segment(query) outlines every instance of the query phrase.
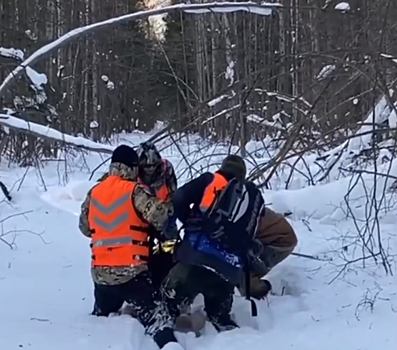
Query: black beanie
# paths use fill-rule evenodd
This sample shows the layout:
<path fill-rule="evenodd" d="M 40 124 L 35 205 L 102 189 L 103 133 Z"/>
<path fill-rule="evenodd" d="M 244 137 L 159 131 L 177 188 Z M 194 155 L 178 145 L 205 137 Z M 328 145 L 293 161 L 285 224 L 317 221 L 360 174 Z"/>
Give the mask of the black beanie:
<path fill-rule="evenodd" d="M 138 155 L 136 151 L 131 147 L 126 145 L 119 145 L 113 152 L 111 160 L 111 163 L 121 163 L 131 168 L 137 167 L 138 165 Z"/>
<path fill-rule="evenodd" d="M 228 155 L 223 161 L 221 166 L 219 170 L 222 172 L 230 174 L 234 176 L 238 179 L 241 180 L 245 180 L 247 170 L 246 167 L 244 160 L 239 156 L 235 155 Z"/>

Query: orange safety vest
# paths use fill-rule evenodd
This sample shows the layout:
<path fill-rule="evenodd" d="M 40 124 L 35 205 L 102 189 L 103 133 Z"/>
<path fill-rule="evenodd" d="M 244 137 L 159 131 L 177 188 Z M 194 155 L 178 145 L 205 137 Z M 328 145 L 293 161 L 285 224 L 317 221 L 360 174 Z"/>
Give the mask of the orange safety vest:
<path fill-rule="evenodd" d="M 223 189 L 228 183 L 228 182 L 225 178 L 225 177 L 218 173 L 214 173 L 214 178 L 212 182 L 207 186 L 200 204 L 200 209 L 205 210 L 209 208 L 212 204 L 215 199 L 216 195 L 216 192 Z"/>
<path fill-rule="evenodd" d="M 111 175 L 92 189 L 88 218 L 90 227 L 92 231 L 91 250 L 92 248 L 92 266 L 108 266 L 112 267 L 123 266 L 135 266 L 143 264 L 147 262 L 149 255 L 149 244 L 148 237 L 149 225 L 139 218 L 132 202 L 132 196 L 137 182 L 126 181 L 117 176 Z"/>
<path fill-rule="evenodd" d="M 163 201 L 167 200 L 170 194 L 170 192 L 168 188 L 165 183 L 155 192 L 157 198 Z M 164 159 L 162 159 L 162 165 L 165 169 L 166 164 L 166 160 Z M 145 183 L 140 179 L 138 180 L 142 183 Z M 164 176 L 164 183 L 165 181 L 165 174 Z"/>

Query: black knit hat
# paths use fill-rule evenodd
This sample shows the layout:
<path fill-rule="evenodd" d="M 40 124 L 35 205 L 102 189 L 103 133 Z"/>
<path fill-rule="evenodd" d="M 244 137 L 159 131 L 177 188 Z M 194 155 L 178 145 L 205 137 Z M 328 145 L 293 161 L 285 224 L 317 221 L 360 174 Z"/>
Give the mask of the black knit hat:
<path fill-rule="evenodd" d="M 137 167 L 138 165 L 138 155 L 134 149 L 129 146 L 125 145 L 119 145 L 113 152 L 111 160 L 111 163 L 121 163 L 131 168 Z"/>
<path fill-rule="evenodd" d="M 228 155 L 223 161 L 221 166 L 219 170 L 225 173 L 231 174 L 240 180 L 245 180 L 246 175 L 247 171 L 246 166 L 244 161 L 240 156 L 234 155 Z"/>

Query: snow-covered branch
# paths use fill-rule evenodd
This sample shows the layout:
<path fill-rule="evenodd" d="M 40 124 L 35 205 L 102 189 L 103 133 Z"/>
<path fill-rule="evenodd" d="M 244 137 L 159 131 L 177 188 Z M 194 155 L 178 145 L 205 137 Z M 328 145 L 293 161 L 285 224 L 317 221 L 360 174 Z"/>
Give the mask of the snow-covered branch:
<path fill-rule="evenodd" d="M 94 142 L 90 140 L 81 137 L 77 137 L 65 134 L 55 129 L 49 127 L 24 120 L 18 118 L 13 116 L 4 114 L 0 114 L 0 124 L 13 129 L 17 130 L 48 140 L 58 142 L 69 145 L 74 147 L 107 154 L 111 154 L 114 148 L 114 147 Z"/>
<path fill-rule="evenodd" d="M 33 64 L 44 57 L 75 39 L 92 32 L 98 29 L 127 22 L 132 20 L 136 20 L 151 17 L 149 16 L 159 15 L 175 11 L 183 11 L 192 14 L 200 14 L 214 12 L 223 13 L 227 13 L 239 11 L 244 11 L 266 16 L 270 16 L 275 9 L 281 7 L 281 4 L 265 3 L 258 4 L 253 2 L 223 2 L 221 3 L 214 2 L 202 4 L 178 4 L 151 10 L 145 10 L 132 13 L 92 24 L 72 30 L 62 36 L 56 40 L 42 47 L 25 60 L 8 75 L 0 86 L 0 96 L 3 94 L 8 85 L 18 77 L 26 67 Z"/>

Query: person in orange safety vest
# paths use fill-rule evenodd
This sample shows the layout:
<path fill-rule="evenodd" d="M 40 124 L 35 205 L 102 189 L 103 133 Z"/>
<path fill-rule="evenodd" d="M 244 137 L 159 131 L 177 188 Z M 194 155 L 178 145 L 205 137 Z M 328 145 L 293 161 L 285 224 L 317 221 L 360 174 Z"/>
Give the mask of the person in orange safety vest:
<path fill-rule="evenodd" d="M 207 172 L 187 183 L 178 189 L 173 196 L 174 216 L 181 221 L 184 226 L 184 237 L 176 249 L 176 263 L 165 278 L 162 290 L 165 298 L 168 302 L 170 313 L 177 322 L 181 309 L 186 308 L 186 304 L 192 303 L 196 296 L 201 293 L 204 297 L 205 311 L 208 319 L 219 332 L 239 327 L 231 317 L 234 289 L 239 283 L 248 266 L 248 262 L 260 254 L 254 250 L 259 244 L 255 238 L 255 233 L 258 220 L 264 201 L 262 194 L 255 184 L 245 180 L 246 172 L 246 166 L 244 160 L 236 155 L 230 155 L 224 159 L 219 170 L 214 173 Z M 193 324 L 203 324 L 195 321 L 193 316 L 185 319 L 184 324 L 180 323 L 179 327 L 199 331 Z"/>
<path fill-rule="evenodd" d="M 130 146 L 122 145 L 114 149 L 109 170 L 109 175 L 90 190 L 82 206 L 79 222 L 79 227 L 82 233 L 91 239 L 91 270 L 94 283 L 94 290 L 95 302 L 93 314 L 99 316 L 106 316 L 119 310 L 125 301 L 135 308 L 135 316 L 145 328 L 146 334 L 152 337 L 160 348 L 171 342 L 177 342 L 173 332 L 173 323 L 166 304 L 163 300 L 158 288 L 153 283 L 151 273 L 148 269 L 148 262 L 150 254 L 149 238 L 151 234 L 163 232 L 169 216 L 173 214 L 173 207 L 170 200 L 161 200 L 151 193 L 149 189 L 138 181 L 138 155 Z"/>

